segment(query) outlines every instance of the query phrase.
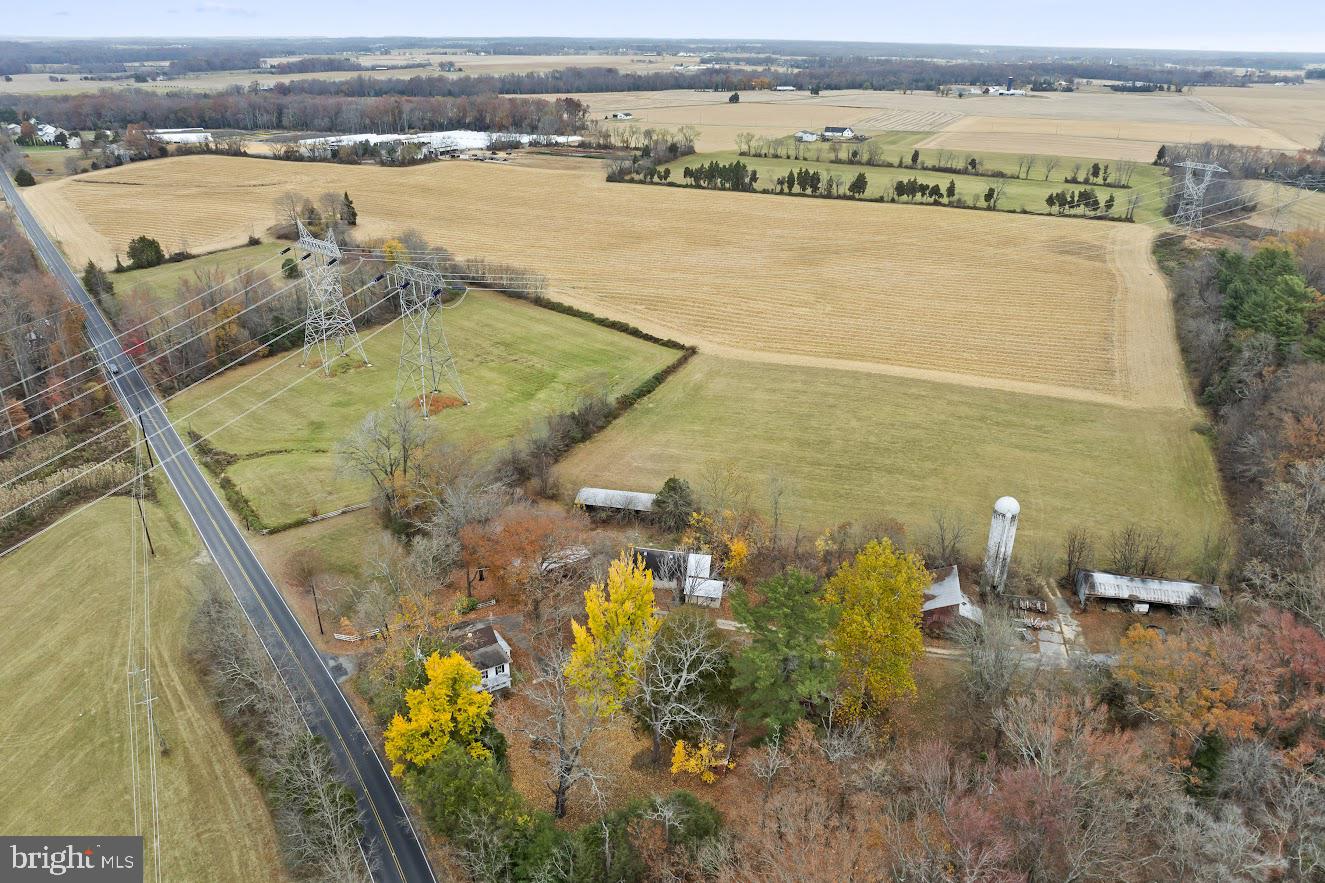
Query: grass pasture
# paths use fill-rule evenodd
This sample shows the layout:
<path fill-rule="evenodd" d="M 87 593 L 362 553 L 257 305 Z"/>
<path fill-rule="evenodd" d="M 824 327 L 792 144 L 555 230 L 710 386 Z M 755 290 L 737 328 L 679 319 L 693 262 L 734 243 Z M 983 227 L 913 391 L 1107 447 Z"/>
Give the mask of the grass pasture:
<path fill-rule="evenodd" d="M 179 283 L 183 280 L 205 283 L 209 288 L 222 279 L 230 278 L 246 270 L 258 268 L 255 280 L 279 273 L 281 261 L 269 260 L 291 243 L 269 240 L 254 246 L 237 247 L 214 252 L 176 263 L 166 263 L 155 267 L 112 275 L 111 279 L 119 295 L 144 290 L 150 300 L 165 304 L 174 302 Z M 278 276 L 272 282 L 281 283 L 282 277 Z"/>
<path fill-rule="evenodd" d="M 687 478 L 701 490 L 707 465 L 732 463 L 749 479 L 757 503 L 765 503 L 767 476 L 778 475 L 787 487 L 782 503 L 788 533 L 800 525 L 813 532 L 848 520 L 865 521 L 884 516 L 897 518 L 922 537 L 934 511 L 945 508 L 964 517 L 973 546 L 981 542 L 992 501 L 1007 493 L 1023 504 L 1017 544 L 1025 551 L 1042 542 L 1057 548 L 1066 531 L 1080 525 L 1102 534 L 1131 522 L 1162 527 L 1189 552 L 1197 547 L 1204 532 L 1224 525 L 1224 509 L 1209 443 L 1194 430 L 1194 414 L 1185 410 L 1127 408 L 847 371 L 751 364 L 700 355 L 651 396 L 565 459 L 558 470 L 565 490 L 586 484 L 652 492 L 671 474 Z"/>
<path fill-rule="evenodd" d="M 141 583 L 131 589 L 128 565 L 130 530 L 142 531 L 130 518 L 130 499 L 116 498 L 98 503 L 0 561 L 1 611 L 11 636 L 0 664 L 0 705 L 6 710 L 0 728 L 0 829 L 10 835 L 126 835 L 134 833 L 126 688 L 129 592 L 136 591 L 141 612 Z M 186 515 L 173 502 L 147 509 L 158 556 L 152 560 L 152 661 L 157 720 L 171 752 L 158 758 L 163 879 L 195 882 L 284 879 L 271 822 L 260 794 L 239 759 L 187 658 L 186 632 L 195 605 L 194 579 L 205 565 L 197 563 L 198 544 Z M 150 834 L 150 801 L 145 777 L 141 791 L 145 831 Z M 152 879 L 150 836 L 147 879 Z M 146 750 L 139 757 L 146 778 Z"/>
<path fill-rule="evenodd" d="M 1040 157 L 1030 178 L 997 178 L 904 168 L 858 165 L 828 161 L 831 157 L 828 146 L 821 143 L 810 143 L 806 154 L 817 159 L 803 160 L 738 155 L 737 151 L 697 154 L 670 163 L 672 179 L 684 182 L 681 170 L 714 161 L 724 164 L 739 160 L 759 172 L 758 189 L 776 189 L 775 178 L 803 168 L 840 176 L 847 185 L 860 173 L 865 173 L 868 183 L 865 198 L 893 197 L 893 182 L 915 178 L 925 184 L 937 184 L 945 190 L 950 181 L 957 185 L 957 194 L 969 204 L 983 205 L 982 195 L 990 187 L 1005 186 L 999 205 L 999 211 L 1045 213 L 1049 211 L 1044 197 L 1064 189 L 1071 191 L 1090 185 L 1068 184 L 1062 179 L 1079 165 L 1083 174 L 1088 173 L 1091 161 L 1054 156 L 1059 163 L 1048 181 L 1043 180 L 1046 157 Z M 1093 187 L 1102 201 L 1112 194 L 1116 199 L 1115 214 L 1124 214 L 1129 196 L 1135 194 L 1143 197 L 1135 215 L 1138 222 L 1163 221 L 1162 210 L 1165 203 L 1159 189 L 1168 183 L 1166 169 L 1145 165 L 1137 167 L 1130 189 Z M 969 157 L 976 156 L 989 168 L 1016 174 L 1017 156 L 1006 154 L 924 149 L 919 152 L 924 162 L 939 163 L 941 153 L 946 163 L 963 163 Z M 905 144 L 886 149 L 885 158 L 894 162 L 900 157 L 909 162 L 913 147 Z M 864 145 L 842 144 L 842 156 Z"/>
<path fill-rule="evenodd" d="M 268 525 L 280 524 L 368 499 L 367 484 L 337 474 L 333 449 L 372 410 L 386 406 L 394 395 L 401 336 L 398 324 L 364 330 L 365 349 L 374 367 L 354 369 L 326 379 L 314 368 L 300 368 L 297 350 L 243 366 L 190 389 L 171 402 L 171 414 L 181 424 L 209 437 L 210 444 L 244 458 L 226 470 Z M 585 395 L 601 392 L 614 396 L 630 390 L 678 357 L 678 352 L 583 321 L 488 292 L 473 289 L 457 309 L 444 311 L 445 329 L 471 404 L 447 409 L 434 418 L 436 427 L 449 440 L 495 445 L 514 437 L 543 416 L 566 409 Z M 306 378 L 267 405 L 259 404 L 300 377 Z M 262 409 L 221 429 L 224 424 L 256 405 Z"/>

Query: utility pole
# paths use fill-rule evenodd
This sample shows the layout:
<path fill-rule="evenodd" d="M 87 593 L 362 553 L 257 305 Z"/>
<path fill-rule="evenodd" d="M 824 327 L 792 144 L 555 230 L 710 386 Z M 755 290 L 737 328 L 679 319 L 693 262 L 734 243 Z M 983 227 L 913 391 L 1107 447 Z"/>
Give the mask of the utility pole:
<path fill-rule="evenodd" d="M 316 581 L 310 578 L 309 585 L 313 597 L 315 608 L 315 613 L 317 618 L 320 636 L 325 634 L 320 614 L 320 609 L 316 589 Z"/>
<path fill-rule="evenodd" d="M 1204 204 L 1204 195 L 1215 173 L 1227 173 L 1225 169 L 1215 164 L 1184 161 L 1173 165 L 1185 169 L 1182 197 L 1174 220 L 1177 225 L 1187 227 L 1189 231 L 1201 229 Z M 1197 171 L 1202 173 L 1198 178 Z"/>
<path fill-rule="evenodd" d="M 410 389 L 424 419 L 428 418 L 432 397 L 439 392 L 443 377 L 465 405 L 469 403 L 444 331 L 440 312 L 442 295 L 448 282 L 441 272 L 408 264 L 396 264 L 389 273 L 397 284 L 401 308 L 403 340 L 399 358 L 394 400 L 400 402 L 403 391 Z"/>
<path fill-rule="evenodd" d="M 356 352 L 366 365 L 372 366 L 364 351 L 342 291 L 339 267 L 341 252 L 332 232 L 328 232 L 326 240 L 317 239 L 297 220 L 300 248 L 308 252 L 312 259 L 304 274 L 308 288 L 305 336 L 300 365 L 307 365 L 310 351 L 317 350 L 323 375 L 330 375 L 330 363 L 337 357 L 351 351 Z"/>
<path fill-rule="evenodd" d="M 151 556 L 155 558 L 155 550 L 142 501 L 145 490 L 145 479 L 141 468 L 141 457 L 137 456 L 139 471 L 134 484 L 133 495 L 135 499 Z M 142 441 L 148 450 L 149 461 L 151 458 L 151 449 L 144 429 Z M 142 418 L 140 414 L 140 422 Z"/>

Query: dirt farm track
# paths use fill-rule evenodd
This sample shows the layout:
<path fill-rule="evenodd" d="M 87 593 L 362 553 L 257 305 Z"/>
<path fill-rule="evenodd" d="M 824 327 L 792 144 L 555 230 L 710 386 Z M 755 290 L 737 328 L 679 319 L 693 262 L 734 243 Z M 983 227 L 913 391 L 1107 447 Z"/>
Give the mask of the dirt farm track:
<path fill-rule="evenodd" d="M 554 297 L 700 346 L 709 353 L 740 359 L 870 371 L 1112 403 L 1182 407 L 1187 401 L 1163 283 L 1148 254 L 1152 229 L 1142 226 L 927 207 L 870 204 L 606 183 L 598 162 L 537 157 L 515 165 L 452 162 L 401 169 L 302 164 L 242 158 L 190 157 L 143 163 L 36 186 L 29 191 L 32 207 L 78 264 L 91 259 L 108 266 L 136 234 L 154 235 L 168 251 L 186 248 L 198 252 L 239 244 L 273 224 L 275 201 L 284 193 L 350 192 L 359 208 L 360 236 L 386 236 L 411 228 L 459 254 L 509 262 L 546 274 Z"/>

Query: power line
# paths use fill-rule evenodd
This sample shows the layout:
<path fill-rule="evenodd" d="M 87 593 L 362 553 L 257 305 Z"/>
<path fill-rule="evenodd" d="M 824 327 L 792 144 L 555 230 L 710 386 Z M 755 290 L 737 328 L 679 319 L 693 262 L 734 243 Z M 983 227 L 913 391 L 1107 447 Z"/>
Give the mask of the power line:
<path fill-rule="evenodd" d="M 0 523 L 17 512 L 79 480 L 83 477 L 117 459 L 130 451 L 133 447 L 129 447 L 117 452 L 109 457 L 91 466 L 77 475 L 4 513 L 0 513 Z M 216 397 L 200 406 L 180 419 L 182 420 L 190 418 L 230 394 L 288 361 L 295 355 L 293 353 L 277 361 L 225 391 Z M 0 553 L 0 557 L 13 551 L 30 541 L 50 527 L 63 522 L 63 518 L 58 520 L 43 530 L 12 546 Z M 386 300 L 391 295 L 387 295 L 364 309 L 360 314 L 366 313 Z M 200 440 L 204 440 L 235 421 L 238 417 L 232 419 L 216 430 L 200 438 Z M 390 325 L 384 325 L 367 336 L 370 339 Z M 121 490 L 130 483 L 126 482 L 117 486 L 111 493 Z M 380 277 L 357 290 L 361 291 L 380 280 Z M 149 467 L 149 472 L 161 466 L 159 460 L 156 466 Z M 295 384 L 292 383 L 271 397 L 290 388 Z M 253 407 L 241 413 L 241 417 L 251 412 Z M 188 450 L 195 446 L 196 442 L 184 447 Z M 111 494 L 104 494 L 98 499 L 103 499 Z M 167 422 L 172 422 L 167 418 Z"/>
<path fill-rule="evenodd" d="M 145 321 L 129 328 L 115 332 L 114 336 L 117 343 L 123 336 L 146 327 L 151 322 L 191 304 L 229 284 L 231 280 L 227 280 L 202 292 L 190 299 L 175 305 Z M 44 371 L 51 371 L 73 360 L 95 352 L 96 346 L 89 346 L 79 352 L 57 363 L 46 367 Z M 243 293 L 277 276 L 279 272 L 265 277 L 242 290 L 226 297 L 221 302 Z M 290 251 L 294 247 L 290 246 L 254 265 L 254 269 Z M 66 379 L 67 382 L 82 374 L 97 370 L 95 365 L 90 368 L 82 370 Z M 0 387 L 0 394 L 23 382 L 23 380 Z"/>

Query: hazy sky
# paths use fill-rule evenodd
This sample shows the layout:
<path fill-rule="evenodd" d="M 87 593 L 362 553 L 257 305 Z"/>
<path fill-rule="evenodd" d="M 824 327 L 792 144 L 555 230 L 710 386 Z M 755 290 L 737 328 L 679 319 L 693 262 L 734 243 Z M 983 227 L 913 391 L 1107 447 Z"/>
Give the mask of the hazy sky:
<path fill-rule="evenodd" d="M 405 2 L 376 5 L 356 0 L 318 0 L 314 2 L 276 2 L 249 0 L 47 0 L 13 4 L 0 21 L 0 31 L 19 36 L 107 37 L 122 36 L 368 36 L 392 34 L 451 37 L 521 35 L 606 37 L 795 38 L 909 42 L 1281 51 L 1325 51 L 1325 13 L 1319 0 L 1282 0 L 1262 6 L 1239 0 L 1111 0 L 1063 3 L 1059 0 L 947 0 L 939 4 L 908 2 L 828 4 L 785 3 L 775 0 L 680 0 L 662 5 L 603 0 L 544 0 Z"/>

